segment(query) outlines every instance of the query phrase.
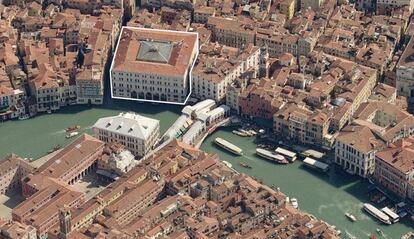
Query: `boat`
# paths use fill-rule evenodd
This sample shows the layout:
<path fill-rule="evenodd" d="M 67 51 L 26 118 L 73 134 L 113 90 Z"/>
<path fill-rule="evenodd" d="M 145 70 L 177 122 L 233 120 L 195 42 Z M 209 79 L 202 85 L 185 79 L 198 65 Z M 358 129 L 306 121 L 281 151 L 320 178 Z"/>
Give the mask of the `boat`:
<path fill-rule="evenodd" d="M 383 212 L 372 205 L 368 203 L 364 203 L 363 205 L 363 209 L 370 214 L 382 222 L 386 224 L 390 225 L 391 223 L 389 216 L 384 213 Z"/>
<path fill-rule="evenodd" d="M 67 132 L 70 132 L 80 129 L 80 125 L 72 125 L 70 126 L 64 130 Z"/>
<path fill-rule="evenodd" d="M 47 113 L 50 114 L 53 112 L 51 110 L 47 110 Z"/>
<path fill-rule="evenodd" d="M 377 239 L 377 237 L 372 233 L 371 232 L 370 239 Z"/>
<path fill-rule="evenodd" d="M 263 129 L 259 129 L 259 133 L 262 134 L 266 133 L 265 132 L 265 130 Z"/>
<path fill-rule="evenodd" d="M 253 136 L 257 135 L 257 132 L 253 130 L 249 130 L 249 131 Z"/>
<path fill-rule="evenodd" d="M 218 137 L 219 138 L 216 138 L 214 142 L 219 146 L 224 149 L 225 149 L 230 152 L 236 155 L 240 155 L 239 156 L 243 155 L 242 151 L 243 150 L 238 147 L 223 139 Z"/>
<path fill-rule="evenodd" d="M 400 216 L 389 208 L 387 207 L 385 207 L 380 210 L 387 215 L 388 216 L 389 216 L 391 222 L 393 223 L 397 223 L 399 221 L 400 217 Z"/>
<path fill-rule="evenodd" d="M 244 137 L 248 136 L 248 135 L 237 130 L 233 130 L 232 133 L 237 135 L 240 136 Z"/>
<path fill-rule="evenodd" d="M 376 202 L 379 204 L 383 202 L 387 199 L 385 196 L 383 196 Z"/>
<path fill-rule="evenodd" d="M 298 202 L 296 198 L 291 198 L 290 201 L 293 207 L 296 209 L 298 208 Z"/>
<path fill-rule="evenodd" d="M 304 165 L 310 168 L 316 169 L 321 171 L 323 172 L 327 172 L 329 169 L 329 165 L 325 163 L 320 162 L 309 157 L 306 157 L 303 161 Z"/>
<path fill-rule="evenodd" d="M 232 168 L 232 164 L 227 161 L 222 161 L 227 167 Z"/>
<path fill-rule="evenodd" d="M 19 120 L 26 120 L 30 118 L 30 115 L 28 114 L 24 114 L 26 115 L 19 116 L 18 119 Z"/>
<path fill-rule="evenodd" d="M 245 168 L 251 169 L 252 167 L 246 163 L 241 162 L 239 163 L 240 165 L 241 166 Z"/>
<path fill-rule="evenodd" d="M 75 131 L 74 132 L 70 132 L 70 133 L 66 135 L 66 138 L 71 138 L 76 136 L 80 133 Z"/>
<path fill-rule="evenodd" d="M 345 213 L 345 215 L 349 220 L 353 222 L 357 221 L 356 217 L 353 215 L 349 213 Z"/>
<path fill-rule="evenodd" d="M 400 218 L 403 218 L 409 214 L 405 211 L 402 211 L 398 214 Z"/>
<path fill-rule="evenodd" d="M 238 128 L 238 131 L 246 135 L 247 136 L 252 136 L 252 134 L 248 131 L 240 128 L 239 130 Z"/>
<path fill-rule="evenodd" d="M 61 145 L 56 145 L 54 148 L 48 151 L 48 154 L 52 153 L 60 149 L 61 147 Z"/>
<path fill-rule="evenodd" d="M 288 164 L 289 162 L 289 161 L 285 159 L 285 157 L 279 154 L 276 154 L 271 151 L 260 148 L 256 148 L 256 153 L 257 155 L 269 160 L 273 162 L 275 162 L 281 164 Z"/>
<path fill-rule="evenodd" d="M 285 149 L 281 147 L 277 147 L 275 151 L 276 153 L 281 155 L 285 157 L 288 161 L 293 162 L 296 160 L 297 156 L 297 154 L 296 153 Z"/>
<path fill-rule="evenodd" d="M 382 237 L 386 236 L 385 235 L 383 231 L 381 229 L 377 228 L 376 230 L 378 234 Z"/>

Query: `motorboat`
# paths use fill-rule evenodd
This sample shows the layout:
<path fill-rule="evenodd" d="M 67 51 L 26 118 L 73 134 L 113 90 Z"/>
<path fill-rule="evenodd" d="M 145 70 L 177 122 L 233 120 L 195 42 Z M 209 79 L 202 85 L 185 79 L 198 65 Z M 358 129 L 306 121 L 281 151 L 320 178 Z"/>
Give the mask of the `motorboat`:
<path fill-rule="evenodd" d="M 240 165 L 241 166 L 245 168 L 251 169 L 252 167 L 246 163 L 241 162 L 239 163 Z"/>
<path fill-rule="evenodd" d="M 224 165 L 225 164 L 227 167 L 232 168 L 232 164 L 227 161 L 222 161 Z"/>
<path fill-rule="evenodd" d="M 347 212 L 346 214 L 345 212 L 345 215 L 349 220 L 353 222 L 357 221 L 356 217 L 353 215 Z"/>
<path fill-rule="evenodd" d="M 232 133 L 236 135 L 244 137 L 248 136 L 248 135 L 244 133 L 237 130 L 233 130 Z"/>
<path fill-rule="evenodd" d="M 69 127 L 64 130 L 69 133 L 70 132 L 80 129 L 80 125 L 73 125 L 69 126 Z"/>
<path fill-rule="evenodd" d="M 74 132 L 70 132 L 69 134 L 66 135 L 67 140 L 68 139 L 76 136 L 80 133 L 75 131 Z"/>

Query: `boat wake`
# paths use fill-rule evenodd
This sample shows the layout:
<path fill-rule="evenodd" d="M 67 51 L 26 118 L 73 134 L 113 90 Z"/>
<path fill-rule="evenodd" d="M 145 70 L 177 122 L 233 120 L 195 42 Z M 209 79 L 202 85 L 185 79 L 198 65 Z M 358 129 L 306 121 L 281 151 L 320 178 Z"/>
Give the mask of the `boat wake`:
<path fill-rule="evenodd" d="M 248 156 L 244 155 L 241 157 L 247 159 L 251 161 L 255 161 L 256 159 L 253 157 Z"/>
<path fill-rule="evenodd" d="M 357 239 L 357 237 L 353 235 L 349 232 L 346 230 L 345 229 L 345 233 L 347 237 L 347 238 L 352 239 Z"/>
<path fill-rule="evenodd" d="M 50 133 L 53 135 L 64 134 L 66 131 L 63 129 L 61 130 Z"/>

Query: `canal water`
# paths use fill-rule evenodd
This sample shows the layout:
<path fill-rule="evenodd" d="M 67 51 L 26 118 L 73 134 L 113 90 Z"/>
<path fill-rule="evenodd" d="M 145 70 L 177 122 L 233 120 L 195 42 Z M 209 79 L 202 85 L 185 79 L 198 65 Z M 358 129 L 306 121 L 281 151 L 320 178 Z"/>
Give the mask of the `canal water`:
<path fill-rule="evenodd" d="M 237 171 L 259 178 L 269 185 L 275 185 L 290 197 L 298 198 L 300 208 L 333 225 L 343 232 L 343 238 L 347 238 L 346 232 L 361 239 L 369 237 L 370 233 L 375 233 L 376 228 L 380 228 L 385 234 L 387 239 L 399 239 L 401 235 L 411 230 L 413 226 L 406 221 L 390 226 L 385 226 L 372 219 L 361 210 L 363 202 L 369 201 L 366 193 L 369 184 L 355 177 L 332 172 L 329 176 L 303 168 L 301 160 L 288 165 L 276 165 L 255 156 L 255 146 L 253 137 L 245 138 L 234 135 L 228 130 L 222 129 L 206 139 L 201 148 L 207 152 L 219 154 L 221 159 L 230 162 Z M 103 107 L 71 106 L 50 114 L 46 114 L 24 121 L 9 121 L 0 123 L 0 157 L 4 157 L 7 153 L 14 152 L 23 157 L 36 158 L 43 156 L 52 148 L 57 145 L 66 145 L 74 139 L 66 139 L 64 129 L 71 125 L 77 124 L 81 126 L 80 133 L 92 133 L 92 126 L 98 118 L 115 115 L 123 111 L 134 111 L 146 116 L 152 117 L 160 120 L 161 133 L 165 132 L 180 114 L 181 107 L 164 105 L 142 104 L 122 101 L 118 102 L 112 102 Z M 217 137 L 221 137 L 241 147 L 244 151 L 244 156 L 236 157 L 215 146 L 212 141 Z M 344 216 L 344 212 L 350 212 L 358 218 L 358 222 L 352 223 Z M 247 169 L 239 166 L 240 161 L 252 165 L 253 169 Z"/>

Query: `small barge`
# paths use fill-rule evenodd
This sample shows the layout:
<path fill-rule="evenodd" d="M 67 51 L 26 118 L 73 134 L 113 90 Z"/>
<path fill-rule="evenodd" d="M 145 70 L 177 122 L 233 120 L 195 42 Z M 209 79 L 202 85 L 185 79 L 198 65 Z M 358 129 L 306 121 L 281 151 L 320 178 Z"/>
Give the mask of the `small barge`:
<path fill-rule="evenodd" d="M 305 166 L 324 172 L 327 172 L 329 169 L 329 165 L 325 163 L 320 162 L 311 158 L 308 157 L 303 160 Z"/>

